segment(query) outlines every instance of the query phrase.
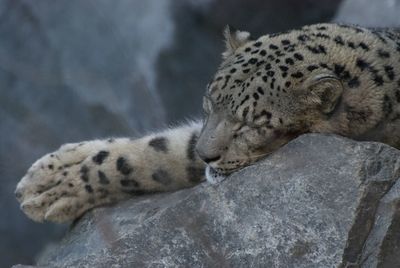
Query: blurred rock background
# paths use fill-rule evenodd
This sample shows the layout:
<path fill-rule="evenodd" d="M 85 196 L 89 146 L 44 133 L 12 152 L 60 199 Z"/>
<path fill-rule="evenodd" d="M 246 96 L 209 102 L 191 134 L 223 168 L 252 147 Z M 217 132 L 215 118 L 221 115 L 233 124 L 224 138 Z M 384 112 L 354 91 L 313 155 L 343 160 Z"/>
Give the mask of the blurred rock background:
<path fill-rule="evenodd" d="M 42 155 L 57 148 L 63 143 L 113 136 L 133 136 L 193 117 L 201 117 L 201 96 L 206 85 L 218 65 L 223 47 L 221 31 L 226 24 L 250 31 L 256 36 L 266 33 L 282 31 L 307 24 L 334 20 L 372 25 L 393 25 L 399 20 L 400 0 L 350 0 L 342 2 L 338 0 L 283 0 L 279 1 L 267 0 L 121 0 L 117 1 L 97 0 L 36 0 L 0 0 L 0 177 L 2 183 L 0 189 L 0 267 L 6 267 L 16 263 L 32 264 L 35 255 L 50 242 L 60 238 L 68 227 L 45 224 L 37 224 L 27 219 L 20 211 L 13 195 L 15 185 L 33 161 Z"/>

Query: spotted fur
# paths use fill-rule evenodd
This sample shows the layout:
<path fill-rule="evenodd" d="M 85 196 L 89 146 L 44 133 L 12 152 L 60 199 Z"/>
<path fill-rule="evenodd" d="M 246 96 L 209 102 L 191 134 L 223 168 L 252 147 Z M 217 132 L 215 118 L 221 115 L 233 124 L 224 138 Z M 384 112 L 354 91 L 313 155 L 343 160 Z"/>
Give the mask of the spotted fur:
<path fill-rule="evenodd" d="M 21 203 L 22 210 L 31 218 L 37 221 L 49 220 L 59 222 L 72 220 L 91 208 L 125 199 L 133 195 L 174 190 L 195 185 L 204 179 L 204 172 L 217 180 L 267 155 L 301 134 L 310 132 L 333 133 L 359 140 L 381 141 L 400 149 L 400 32 L 388 29 L 368 29 L 356 26 L 332 24 L 318 24 L 279 34 L 269 34 L 252 41 L 248 32 L 225 30 L 226 46 L 221 65 L 207 88 L 203 103 L 206 118 L 204 125 L 196 123 L 133 140 L 125 138 L 119 139 L 98 140 L 65 145 L 55 152 L 43 157 L 33 164 L 17 187 L 16 196 Z"/>
<path fill-rule="evenodd" d="M 201 123 L 194 122 L 185 126 L 165 131 L 156 135 L 150 135 L 134 140 L 126 138 L 90 141 L 77 144 L 65 144 L 56 152 L 46 155 L 33 164 L 17 187 L 16 196 L 21 203 L 22 210 L 31 218 L 37 221 L 47 220 L 57 222 L 62 222 L 73 220 L 86 211 L 93 207 L 114 202 L 138 195 L 155 192 L 170 191 L 193 186 L 203 180 L 205 164 L 196 155 L 194 149 L 196 140 L 201 130 Z"/>
<path fill-rule="evenodd" d="M 384 142 L 400 149 L 400 31 L 385 29 L 368 29 L 356 26 L 332 24 L 317 24 L 280 34 L 266 35 L 254 40 L 241 40 L 240 45 L 227 47 L 223 61 L 214 78 L 209 84 L 204 100 L 204 108 L 209 117 L 197 145 L 199 155 L 205 159 L 213 159 L 218 156 L 218 160 L 208 163 L 216 172 L 226 174 L 245 166 L 268 154 L 299 135 L 309 132 L 334 133 L 358 140 L 371 140 Z M 231 32 L 227 29 L 226 39 L 235 39 L 240 32 Z M 228 44 L 235 43 L 228 40 Z"/>

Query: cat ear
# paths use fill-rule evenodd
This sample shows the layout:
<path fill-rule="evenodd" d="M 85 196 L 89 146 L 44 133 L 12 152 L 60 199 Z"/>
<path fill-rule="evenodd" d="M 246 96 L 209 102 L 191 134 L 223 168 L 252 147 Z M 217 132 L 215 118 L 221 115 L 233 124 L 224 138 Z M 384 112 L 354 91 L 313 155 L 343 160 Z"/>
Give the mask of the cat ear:
<path fill-rule="evenodd" d="M 250 37 L 250 33 L 245 31 L 241 31 L 233 29 L 231 26 L 227 25 L 225 28 L 224 33 L 226 47 L 224 52 L 222 53 L 224 59 L 225 59 L 234 53 L 237 49 L 245 44 L 251 40 Z"/>
<path fill-rule="evenodd" d="M 343 92 L 343 86 L 340 80 L 336 77 L 332 75 L 328 74 L 321 74 L 310 78 L 306 83 L 307 91 L 314 96 L 310 99 L 314 99 L 318 104 L 322 113 L 327 114 L 331 113 L 335 108 L 338 103 Z"/>

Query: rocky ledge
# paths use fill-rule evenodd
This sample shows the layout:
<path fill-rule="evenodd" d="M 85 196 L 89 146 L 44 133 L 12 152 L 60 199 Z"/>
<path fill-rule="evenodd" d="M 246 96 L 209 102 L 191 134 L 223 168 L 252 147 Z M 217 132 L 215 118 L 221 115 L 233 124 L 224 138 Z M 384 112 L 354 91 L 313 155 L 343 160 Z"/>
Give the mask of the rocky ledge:
<path fill-rule="evenodd" d="M 400 151 L 380 143 L 354 141 L 336 136 L 309 134 L 298 138 L 264 160 L 233 175 L 218 185 L 202 184 L 197 187 L 172 193 L 147 196 L 130 200 L 113 207 L 95 209 L 86 215 L 75 225 L 61 242 L 43 253 L 38 262 L 39 267 L 297 267 L 400 267 Z"/>

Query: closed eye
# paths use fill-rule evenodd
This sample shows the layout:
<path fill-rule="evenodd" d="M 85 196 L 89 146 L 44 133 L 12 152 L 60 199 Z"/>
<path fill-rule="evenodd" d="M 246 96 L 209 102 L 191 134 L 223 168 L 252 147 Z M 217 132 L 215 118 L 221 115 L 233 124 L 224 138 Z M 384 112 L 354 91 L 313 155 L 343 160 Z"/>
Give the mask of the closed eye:
<path fill-rule="evenodd" d="M 239 127 L 237 131 L 236 131 L 238 135 L 243 134 L 243 133 L 249 131 L 251 129 L 248 125 L 244 125 L 244 124 L 240 126 L 240 129 Z"/>
<path fill-rule="evenodd" d="M 243 123 L 239 122 L 237 123 L 233 126 L 232 130 L 237 132 L 241 130 L 245 125 Z"/>

